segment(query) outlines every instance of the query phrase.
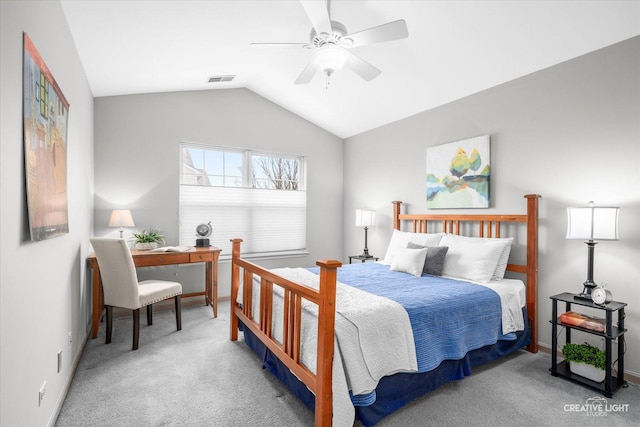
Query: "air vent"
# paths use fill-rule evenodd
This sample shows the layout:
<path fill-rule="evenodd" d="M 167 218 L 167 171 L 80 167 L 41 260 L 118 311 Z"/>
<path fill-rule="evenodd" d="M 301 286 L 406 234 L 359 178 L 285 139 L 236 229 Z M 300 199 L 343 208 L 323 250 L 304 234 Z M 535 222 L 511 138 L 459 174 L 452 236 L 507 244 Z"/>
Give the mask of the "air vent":
<path fill-rule="evenodd" d="M 211 83 L 230 82 L 237 76 L 233 75 L 219 75 L 217 76 L 213 76 L 208 79 L 208 82 Z"/>

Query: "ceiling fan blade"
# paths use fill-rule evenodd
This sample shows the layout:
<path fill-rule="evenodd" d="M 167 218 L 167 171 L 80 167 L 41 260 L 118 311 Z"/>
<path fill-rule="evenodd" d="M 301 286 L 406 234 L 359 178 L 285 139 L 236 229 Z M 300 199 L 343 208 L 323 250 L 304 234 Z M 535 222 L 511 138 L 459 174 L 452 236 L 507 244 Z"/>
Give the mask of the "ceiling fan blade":
<path fill-rule="evenodd" d="M 301 0 L 301 3 L 305 10 L 311 23 L 317 34 L 325 33 L 328 34 L 332 34 L 332 30 L 326 1 L 310 0 Z"/>
<path fill-rule="evenodd" d="M 294 84 L 306 84 L 310 82 L 318 70 L 317 66 L 314 61 L 310 61 L 295 81 Z"/>
<path fill-rule="evenodd" d="M 348 55 L 345 65 L 366 81 L 369 81 L 381 74 L 381 70 L 378 69 L 372 65 L 345 49 Z"/>
<path fill-rule="evenodd" d="M 251 48 L 309 48 L 309 43 L 250 43 Z"/>
<path fill-rule="evenodd" d="M 408 37 L 408 30 L 405 21 L 401 19 L 389 23 L 374 27 L 346 36 L 346 37 L 354 41 L 350 47 L 355 47 L 375 43 L 401 39 Z"/>

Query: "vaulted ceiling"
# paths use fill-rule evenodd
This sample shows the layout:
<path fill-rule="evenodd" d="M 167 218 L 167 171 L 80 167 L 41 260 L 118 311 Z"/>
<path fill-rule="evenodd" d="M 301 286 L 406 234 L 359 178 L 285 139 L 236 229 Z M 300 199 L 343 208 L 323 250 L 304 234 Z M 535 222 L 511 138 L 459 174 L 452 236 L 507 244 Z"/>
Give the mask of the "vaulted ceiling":
<path fill-rule="evenodd" d="M 376 79 L 367 82 L 348 69 L 337 70 L 328 87 L 320 71 L 309 84 L 297 85 L 293 83 L 312 57 L 312 51 L 302 48 L 251 48 L 250 42 L 285 42 L 308 43 L 312 26 L 302 4 L 297 0 L 222 1 L 171 1 L 61 0 L 62 6 L 95 97 L 170 91 L 222 89 L 245 87 L 336 135 L 345 138 L 427 110 L 640 34 L 640 1 L 453 1 L 331 0 L 330 6 L 331 19 L 341 22 L 350 34 L 403 18 L 408 28 L 409 38 L 351 48 L 351 52 L 383 71 Z M 234 74 L 231 82 L 208 83 L 209 77 Z"/>

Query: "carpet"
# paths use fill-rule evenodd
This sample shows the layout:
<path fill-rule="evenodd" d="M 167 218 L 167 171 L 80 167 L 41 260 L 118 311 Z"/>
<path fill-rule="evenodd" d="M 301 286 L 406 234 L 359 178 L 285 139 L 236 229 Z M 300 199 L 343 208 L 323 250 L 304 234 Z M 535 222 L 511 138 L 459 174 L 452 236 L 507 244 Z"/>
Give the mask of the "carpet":
<path fill-rule="evenodd" d="M 229 301 L 219 303 L 219 316 L 214 320 L 210 307 L 201 306 L 183 306 L 182 331 L 176 331 L 174 311 L 170 310 L 154 312 L 154 325 L 146 326 L 146 317 L 142 314 L 139 350 L 131 351 L 132 325 L 131 316 L 114 319 L 112 344 L 104 345 L 105 325 L 101 324 L 98 339 L 88 340 L 70 388 L 56 423 L 58 427 L 145 426 L 313 426 L 313 414 L 267 371 L 260 368 L 260 359 L 241 341 L 229 342 Z M 637 426 L 640 418 L 640 388 L 633 384 L 618 391 L 613 398 L 606 399 L 607 409 L 604 413 L 588 413 L 585 406 L 589 399 L 603 397 L 595 391 L 549 374 L 550 356 L 543 353 L 533 354 L 521 350 L 508 357 L 475 369 L 470 377 L 448 384 L 416 400 L 381 421 L 377 426 L 555 426 Z"/>

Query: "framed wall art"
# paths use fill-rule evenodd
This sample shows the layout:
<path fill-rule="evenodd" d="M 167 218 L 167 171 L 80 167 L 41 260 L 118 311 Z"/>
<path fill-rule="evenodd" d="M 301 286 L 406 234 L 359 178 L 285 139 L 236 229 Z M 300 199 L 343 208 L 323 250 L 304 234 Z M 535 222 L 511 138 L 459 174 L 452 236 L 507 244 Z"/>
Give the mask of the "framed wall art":
<path fill-rule="evenodd" d="M 427 148 L 427 167 L 426 188 L 427 208 L 489 208 L 490 199 L 489 185 L 490 181 L 490 135 L 485 135 Z"/>
<path fill-rule="evenodd" d="M 23 85 L 23 125 L 26 183 L 28 214 L 31 240 L 38 241 L 68 233 L 69 229 L 68 217 L 67 170 L 67 131 L 69 104 L 48 67 L 28 35 L 24 32 Z"/>

